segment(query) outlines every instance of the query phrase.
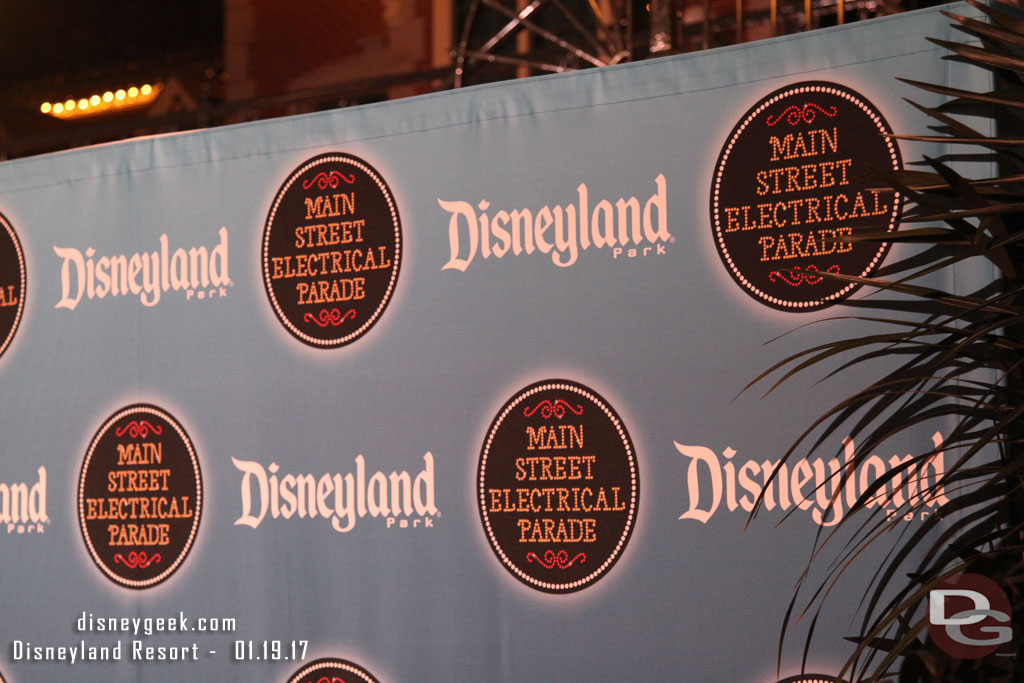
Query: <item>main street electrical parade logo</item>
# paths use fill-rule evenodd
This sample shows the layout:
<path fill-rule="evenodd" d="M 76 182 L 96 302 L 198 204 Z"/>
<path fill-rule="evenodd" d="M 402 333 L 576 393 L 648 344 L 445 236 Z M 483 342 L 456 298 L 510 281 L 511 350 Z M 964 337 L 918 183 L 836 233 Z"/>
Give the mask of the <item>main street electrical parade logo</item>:
<path fill-rule="evenodd" d="M 198 529 L 202 504 L 202 482 L 199 462 L 190 438 L 177 420 L 159 407 L 136 403 L 120 410 L 104 422 L 90 443 L 81 469 L 78 496 L 78 510 L 82 534 L 91 556 L 106 576 L 120 585 L 137 589 L 148 588 L 165 580 L 179 568 L 192 546 Z"/>
<path fill-rule="evenodd" d="M 827 82 L 802 82 L 774 91 L 751 108 L 732 131 L 717 161 L 710 199 L 711 221 L 717 251 L 732 277 L 748 294 L 764 304 L 781 310 L 804 311 L 827 307 L 852 293 L 859 284 L 822 275 L 831 273 L 859 277 L 870 276 L 888 251 L 889 242 L 851 242 L 846 239 L 868 233 L 886 233 L 896 229 L 902 202 L 900 194 L 879 188 L 880 182 L 869 177 L 872 172 L 901 169 L 900 151 L 891 136 L 891 129 L 877 109 L 861 95 L 841 85 Z"/>
<path fill-rule="evenodd" d="M 319 659 L 305 666 L 288 680 L 288 683 L 379 683 L 378 679 L 361 667 L 348 661 L 337 659 Z"/>
<path fill-rule="evenodd" d="M 393 295 L 399 272 L 402 236 L 398 211 L 390 189 L 374 168 L 356 156 L 334 153 L 313 157 L 290 174 L 278 192 L 266 221 L 262 250 L 263 277 L 267 295 L 279 320 L 293 336 L 311 346 L 328 349 L 345 345 L 364 335 L 380 318 Z"/>
<path fill-rule="evenodd" d="M 488 540 L 503 566 L 519 580 L 536 589 L 552 593 L 566 593 L 581 590 L 605 575 L 620 557 L 635 525 L 639 498 L 639 475 L 635 450 L 623 422 L 605 400 L 588 387 L 566 380 L 550 380 L 530 385 L 508 400 L 495 418 L 483 444 L 478 473 L 478 493 L 481 518 Z"/>
<path fill-rule="evenodd" d="M 4 353 L 10 344 L 18 328 L 23 313 L 26 287 L 26 265 L 21 245 L 13 228 L 4 216 L 0 213 L 0 357 Z"/>

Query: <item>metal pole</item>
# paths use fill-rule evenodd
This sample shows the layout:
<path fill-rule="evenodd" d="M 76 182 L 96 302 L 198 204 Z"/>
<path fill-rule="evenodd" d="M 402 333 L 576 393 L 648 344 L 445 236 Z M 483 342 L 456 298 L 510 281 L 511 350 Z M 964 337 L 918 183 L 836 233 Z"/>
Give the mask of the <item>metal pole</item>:
<path fill-rule="evenodd" d="M 735 0 L 735 43 L 738 44 L 743 42 L 743 0 Z"/>
<path fill-rule="evenodd" d="M 665 52 L 672 49 L 671 23 L 671 0 L 650 0 L 651 30 L 649 49 L 651 53 Z"/>
<path fill-rule="evenodd" d="M 702 45 L 703 49 L 709 49 L 711 46 L 711 34 L 712 30 L 711 23 L 711 0 L 703 0 L 703 28 Z"/>
<path fill-rule="evenodd" d="M 519 30 L 516 37 L 516 50 L 517 56 L 523 59 L 528 59 L 531 47 L 531 37 L 529 32 L 524 30 Z M 530 68 L 524 64 L 517 67 L 516 74 L 516 78 L 524 78 L 530 76 Z M 528 6 L 528 0 L 517 0 L 516 5 L 517 14 L 519 14 Z"/>

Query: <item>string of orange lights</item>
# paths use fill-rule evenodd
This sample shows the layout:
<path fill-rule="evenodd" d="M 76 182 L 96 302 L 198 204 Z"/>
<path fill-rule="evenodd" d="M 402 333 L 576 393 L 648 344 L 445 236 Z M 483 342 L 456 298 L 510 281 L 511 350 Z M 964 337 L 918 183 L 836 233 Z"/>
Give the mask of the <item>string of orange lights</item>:
<path fill-rule="evenodd" d="M 155 84 L 145 84 L 140 87 L 132 86 L 126 89 L 119 89 L 115 91 L 107 91 L 102 94 L 94 94 L 87 98 L 83 97 L 79 99 L 70 98 L 63 102 L 43 102 L 40 106 L 40 112 L 59 118 L 66 119 L 105 113 L 114 109 L 123 109 L 139 107 L 150 103 L 158 96 L 163 87 L 161 83 Z"/>

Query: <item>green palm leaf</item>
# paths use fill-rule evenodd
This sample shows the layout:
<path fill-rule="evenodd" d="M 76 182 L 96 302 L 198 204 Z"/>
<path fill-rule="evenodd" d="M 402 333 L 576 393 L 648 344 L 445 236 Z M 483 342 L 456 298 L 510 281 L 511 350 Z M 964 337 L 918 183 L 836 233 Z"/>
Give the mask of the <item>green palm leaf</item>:
<path fill-rule="evenodd" d="M 743 390 L 764 386 L 765 397 L 798 374 L 825 367 L 821 381 L 849 373 L 862 373 L 879 359 L 889 359 L 889 369 L 828 409 L 801 433 L 780 461 L 835 443 L 835 436 L 848 434 L 855 442 L 854 465 L 833 488 L 833 503 L 844 494 L 845 480 L 880 446 L 903 433 L 942 421 L 949 432 L 941 446 L 915 455 L 868 485 L 838 524 L 817 533 L 809 564 L 799 579 L 785 619 L 778 651 L 795 621 L 810 619 L 805 657 L 830 592 L 853 574 L 868 549 L 887 543 L 884 562 L 873 569 L 863 600 L 859 632 L 847 639 L 856 645 L 842 674 L 855 680 L 897 680 L 907 682 L 1015 681 L 1024 679 L 1024 638 L 1015 638 L 1016 656 L 958 660 L 947 655 L 926 636 L 928 593 L 948 578 L 962 572 L 982 573 L 1008 589 L 1017 634 L 1024 633 L 1024 155 L 1024 14 L 1007 5 L 985 5 L 969 0 L 988 20 L 945 13 L 971 40 L 967 43 L 932 40 L 952 53 L 950 58 L 991 71 L 996 87 L 985 93 L 900 79 L 907 84 L 950 99 L 938 107 L 913 106 L 936 123 L 931 134 L 893 136 L 897 139 L 943 143 L 955 151 L 947 157 L 920 161 L 928 169 L 880 172 L 877 181 L 908 199 L 900 229 L 844 237 L 843 241 L 908 243 L 920 247 L 915 254 L 880 270 L 875 278 L 821 272 L 822 276 L 863 286 L 870 294 L 846 305 L 866 312 L 813 322 L 818 326 L 840 318 L 872 326 L 872 333 L 809 347 L 770 366 Z M 955 457 L 941 484 L 946 495 L 933 516 L 912 529 L 889 518 L 876 500 L 941 450 Z M 979 290 L 968 293 L 942 290 L 926 282 L 963 262 L 980 259 L 990 262 L 994 277 Z M 967 178 L 950 168 L 950 161 L 985 158 L 999 171 L 990 176 Z M 993 136 L 957 117 L 966 113 L 997 131 Z M 823 578 L 810 585 L 811 567 L 827 562 Z M 766 484 L 747 524 L 756 517 L 773 475 Z M 938 502 L 936 489 L 917 492 Z M 983 156 L 961 150 L 978 147 Z"/>

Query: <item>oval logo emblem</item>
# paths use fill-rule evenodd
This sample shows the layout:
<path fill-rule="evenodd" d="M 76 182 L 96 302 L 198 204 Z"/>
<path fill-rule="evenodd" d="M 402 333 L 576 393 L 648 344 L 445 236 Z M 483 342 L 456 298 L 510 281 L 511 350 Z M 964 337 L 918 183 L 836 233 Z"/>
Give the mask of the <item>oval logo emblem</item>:
<path fill-rule="evenodd" d="M 139 589 L 151 587 L 167 579 L 178 569 L 191 549 L 198 530 L 202 505 L 202 478 L 198 459 L 190 438 L 177 420 L 164 410 L 148 404 L 135 404 L 122 409 L 105 421 L 90 443 L 80 473 L 78 497 L 78 510 L 82 534 L 92 558 L 108 578 L 125 587 Z"/>
<path fill-rule="evenodd" d="M 14 229 L 4 216 L 0 213 L 0 357 L 7 350 L 19 326 L 24 309 L 26 286 L 26 266 L 23 251 Z"/>
<path fill-rule="evenodd" d="M 608 403 L 590 388 L 569 380 L 549 380 L 526 387 L 506 402 L 493 422 L 483 444 L 478 471 L 479 509 L 486 536 L 503 566 L 519 580 L 536 589 L 554 594 L 581 590 L 605 575 L 621 556 L 635 525 L 639 499 L 639 476 L 635 451 L 625 425 Z"/>
<path fill-rule="evenodd" d="M 319 659 L 304 667 L 289 679 L 287 683 L 380 683 L 376 678 L 360 666 L 341 659 Z"/>
<path fill-rule="evenodd" d="M 262 252 L 264 283 L 268 297 L 279 320 L 294 337 L 315 348 L 334 348 L 351 343 L 363 335 L 379 320 L 395 291 L 401 258 L 402 235 L 398 211 L 390 189 L 373 167 L 355 156 L 335 153 L 313 157 L 290 174 L 278 192 L 270 210 L 264 230 Z"/>
<path fill-rule="evenodd" d="M 754 299 L 779 310 L 804 311 L 826 308 L 852 293 L 859 285 L 821 275 L 827 273 L 866 277 L 874 272 L 890 246 L 887 242 L 852 243 L 843 239 L 865 233 L 892 232 L 897 226 L 903 200 L 898 193 L 879 189 L 880 181 L 871 179 L 870 172 L 901 169 L 901 157 L 886 120 L 870 102 L 849 88 L 830 82 L 803 82 L 777 90 L 755 104 L 733 129 L 718 158 L 710 199 L 712 229 L 720 257 L 734 280 Z"/>

